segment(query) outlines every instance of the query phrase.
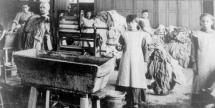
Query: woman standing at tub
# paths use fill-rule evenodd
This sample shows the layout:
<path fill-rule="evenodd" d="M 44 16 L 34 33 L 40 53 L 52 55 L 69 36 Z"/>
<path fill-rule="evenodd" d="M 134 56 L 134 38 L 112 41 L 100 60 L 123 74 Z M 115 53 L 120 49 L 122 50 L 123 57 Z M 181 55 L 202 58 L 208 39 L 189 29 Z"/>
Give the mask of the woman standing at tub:
<path fill-rule="evenodd" d="M 49 3 L 45 2 L 41 2 L 40 5 L 40 15 L 34 15 L 31 17 L 29 19 L 26 23 L 24 30 L 25 30 L 25 39 L 24 48 L 27 49 L 31 49 L 31 48 L 39 50 L 52 50 L 52 45 L 50 33 L 50 22 L 49 13 L 50 7 Z"/>
<path fill-rule="evenodd" d="M 122 46 L 123 53 L 122 56 L 120 63 L 119 72 L 116 84 L 117 84 L 117 90 L 127 92 L 126 98 L 127 104 L 128 107 L 132 107 L 137 108 L 141 101 L 145 101 L 145 97 L 146 96 L 142 97 L 141 92 L 145 90 L 147 86 L 146 81 L 145 74 L 147 70 L 147 63 L 146 63 L 148 59 L 147 56 L 147 51 L 148 47 L 147 46 L 148 38 L 150 37 L 148 33 L 140 31 L 137 30 L 138 24 L 136 20 L 137 16 L 135 15 L 127 15 L 126 20 L 128 27 L 127 31 L 120 37 L 119 41 Z"/>
<path fill-rule="evenodd" d="M 193 65 L 194 76 L 193 85 L 192 105 L 195 108 L 204 108 L 207 103 L 208 105 L 208 101 L 210 100 L 204 99 L 204 96 L 206 95 L 200 95 L 203 93 L 209 88 L 215 80 L 214 78 L 215 76 L 215 31 L 214 31 L 212 26 L 214 25 L 214 18 L 212 15 L 205 13 L 200 16 L 200 20 L 201 30 L 199 31 L 194 32 L 193 35 L 192 39 L 193 41 L 192 50 L 192 54 L 191 58 Z"/>
<path fill-rule="evenodd" d="M 29 11 L 29 6 L 27 4 L 23 4 L 22 7 L 22 11 L 18 13 L 17 14 L 13 21 L 11 29 L 9 33 L 15 32 L 16 30 L 16 34 L 14 35 L 16 35 L 15 39 L 14 48 L 16 50 L 23 50 L 24 48 L 24 40 L 23 33 L 23 29 L 27 21 L 33 14 L 33 13 Z"/>

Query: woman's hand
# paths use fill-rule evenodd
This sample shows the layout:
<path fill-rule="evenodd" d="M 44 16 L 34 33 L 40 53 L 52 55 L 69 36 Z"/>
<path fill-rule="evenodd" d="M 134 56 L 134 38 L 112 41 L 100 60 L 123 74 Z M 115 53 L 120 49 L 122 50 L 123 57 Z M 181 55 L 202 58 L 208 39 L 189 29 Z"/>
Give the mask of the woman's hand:
<path fill-rule="evenodd" d="M 121 45 L 116 45 L 117 52 L 118 51 L 122 51 L 123 50 L 123 46 Z"/>

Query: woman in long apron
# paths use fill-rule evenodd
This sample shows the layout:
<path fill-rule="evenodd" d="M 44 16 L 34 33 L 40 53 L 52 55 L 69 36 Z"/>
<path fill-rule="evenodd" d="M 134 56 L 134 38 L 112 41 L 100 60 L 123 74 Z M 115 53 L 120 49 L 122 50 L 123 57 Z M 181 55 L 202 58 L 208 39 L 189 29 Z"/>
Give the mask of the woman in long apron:
<path fill-rule="evenodd" d="M 24 30 L 25 30 L 25 39 L 24 48 L 27 49 L 31 49 L 31 48 L 39 50 L 51 50 L 53 49 L 51 40 L 50 31 L 50 22 L 49 13 L 50 7 L 49 3 L 45 2 L 41 2 L 40 7 L 40 15 L 34 15 L 31 17 L 29 19 L 26 23 Z"/>
<path fill-rule="evenodd" d="M 24 36 L 23 29 L 27 20 L 33 15 L 33 13 L 29 11 L 29 6 L 27 4 L 23 4 L 25 5 L 22 5 L 22 11 L 17 13 L 17 14 L 13 21 L 12 26 L 10 32 L 11 30 L 11 33 L 15 31 L 16 31 L 15 34 L 16 32 L 15 36 L 16 36 L 14 40 L 15 40 L 14 46 L 14 50 L 23 50 L 24 48 Z"/>
<path fill-rule="evenodd" d="M 200 16 L 200 20 L 201 30 L 199 31 L 194 32 L 193 34 L 192 41 L 193 39 L 191 59 L 193 64 L 194 77 L 193 82 L 193 87 L 192 102 L 192 106 L 195 108 L 204 108 L 206 104 L 209 104 L 209 102 L 208 98 L 204 99 L 205 95 L 201 95 L 210 88 L 215 80 L 215 31 L 213 30 L 214 20 L 213 16 L 209 14 L 203 14 Z"/>

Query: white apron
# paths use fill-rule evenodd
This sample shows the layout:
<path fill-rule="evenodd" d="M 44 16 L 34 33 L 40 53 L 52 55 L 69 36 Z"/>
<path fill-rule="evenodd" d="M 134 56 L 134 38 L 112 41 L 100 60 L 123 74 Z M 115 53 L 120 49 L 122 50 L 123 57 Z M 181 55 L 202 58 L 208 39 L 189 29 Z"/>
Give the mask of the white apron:
<path fill-rule="evenodd" d="M 197 58 L 197 66 L 198 74 L 194 75 L 193 86 L 193 93 L 199 93 L 201 89 L 205 89 L 210 87 L 215 80 L 215 45 L 215 32 L 213 33 L 207 33 L 199 31 L 198 31 L 195 36 L 196 36 L 198 41 Z"/>
<path fill-rule="evenodd" d="M 126 87 L 139 88 L 145 88 L 147 87 L 145 74 L 147 71 L 147 64 L 144 60 L 144 56 L 143 50 L 144 44 L 148 43 L 147 42 L 147 39 L 149 36 L 150 35 L 144 32 L 134 31 L 127 31 L 122 37 L 122 38 L 124 42 L 124 48 L 122 56 L 120 63 L 119 72 L 117 80 L 117 85 Z M 142 43 L 145 42 L 147 43 Z"/>

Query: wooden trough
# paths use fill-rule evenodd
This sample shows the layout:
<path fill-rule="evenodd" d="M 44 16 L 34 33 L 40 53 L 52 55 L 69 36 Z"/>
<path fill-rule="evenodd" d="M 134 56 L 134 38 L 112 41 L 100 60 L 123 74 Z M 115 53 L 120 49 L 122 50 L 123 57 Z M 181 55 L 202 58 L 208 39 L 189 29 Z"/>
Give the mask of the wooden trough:
<path fill-rule="evenodd" d="M 18 73 L 20 75 L 21 79 L 24 83 L 27 83 L 33 85 L 49 87 L 56 89 L 73 91 L 87 94 L 89 93 L 93 93 L 105 87 L 108 81 L 110 74 L 114 71 L 115 63 L 115 58 L 106 58 L 83 56 L 77 56 L 55 57 L 50 57 L 38 56 L 38 51 L 37 51 L 33 49 L 29 49 L 31 50 L 26 50 L 15 52 L 14 57 L 15 64 L 17 65 Z"/>

